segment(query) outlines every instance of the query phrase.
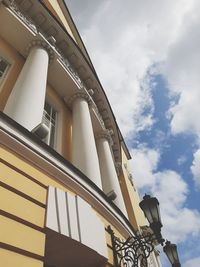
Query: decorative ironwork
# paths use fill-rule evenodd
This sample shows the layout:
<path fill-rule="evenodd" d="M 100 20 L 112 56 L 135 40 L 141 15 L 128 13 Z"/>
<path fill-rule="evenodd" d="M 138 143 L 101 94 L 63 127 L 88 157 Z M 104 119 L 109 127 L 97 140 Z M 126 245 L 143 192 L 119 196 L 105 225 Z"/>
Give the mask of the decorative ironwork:
<path fill-rule="evenodd" d="M 110 226 L 106 229 L 111 236 L 112 245 L 114 261 L 115 267 L 119 267 L 123 266 L 128 267 L 147 267 L 148 265 L 148 259 L 154 249 L 155 243 L 157 240 L 154 234 L 146 233 L 148 234 L 143 235 L 138 232 L 133 236 L 128 237 L 126 240 L 121 240 L 115 236 L 113 231 Z"/>

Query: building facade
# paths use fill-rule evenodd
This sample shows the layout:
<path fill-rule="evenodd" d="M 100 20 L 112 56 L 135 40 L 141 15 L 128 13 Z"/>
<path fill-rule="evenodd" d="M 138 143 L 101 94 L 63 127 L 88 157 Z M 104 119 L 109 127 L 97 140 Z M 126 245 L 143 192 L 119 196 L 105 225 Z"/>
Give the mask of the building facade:
<path fill-rule="evenodd" d="M 111 236 L 107 229 L 112 229 L 116 236 L 123 240 L 137 231 L 141 231 L 142 227 L 147 224 L 143 214 L 139 207 L 139 198 L 128 164 L 130 155 L 116 122 L 110 105 L 85 48 L 64 1 L 60 0 L 46 0 L 42 1 L 30 0 L 0 0 L 0 7 L 0 193 L 0 261 L 2 266 L 7 267 L 47 267 L 114 266 L 114 260 Z M 148 266 L 160 267 L 158 251 L 154 251 L 151 255 Z"/>

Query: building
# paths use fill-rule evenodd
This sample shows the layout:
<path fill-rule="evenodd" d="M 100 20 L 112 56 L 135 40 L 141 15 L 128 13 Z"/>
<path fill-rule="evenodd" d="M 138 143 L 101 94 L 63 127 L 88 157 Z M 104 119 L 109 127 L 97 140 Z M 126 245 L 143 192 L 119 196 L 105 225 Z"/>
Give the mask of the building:
<path fill-rule="evenodd" d="M 110 227 L 118 238 L 125 239 L 137 231 L 141 231 L 141 227 L 147 224 L 143 214 L 139 207 L 139 198 L 128 165 L 130 155 L 116 122 L 112 110 L 81 39 L 64 1 L 60 0 L 45 0 L 41 1 L 31 0 L 0 0 L 0 146 L 0 261 L 2 267 L 34 267 L 51 266 L 55 267 L 104 266 L 114 264 L 112 240 L 108 228 Z M 158 254 L 155 250 L 151 256 L 150 266 L 160 267 Z"/>

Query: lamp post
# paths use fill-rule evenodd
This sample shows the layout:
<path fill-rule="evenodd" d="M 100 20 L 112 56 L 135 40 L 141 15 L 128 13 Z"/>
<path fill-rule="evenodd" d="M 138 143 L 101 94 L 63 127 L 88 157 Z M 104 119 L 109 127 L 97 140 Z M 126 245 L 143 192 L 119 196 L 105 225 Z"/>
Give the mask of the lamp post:
<path fill-rule="evenodd" d="M 114 232 L 110 226 L 106 229 L 111 236 L 111 240 L 112 244 L 113 252 L 114 263 L 115 267 L 127 266 L 132 267 L 148 267 L 148 258 L 151 254 L 156 244 L 161 244 L 163 247 L 164 240 L 161 234 L 161 230 L 162 226 L 160 215 L 159 204 L 158 199 L 149 195 L 145 195 L 143 199 L 139 204 L 140 207 L 143 211 L 150 225 L 150 227 L 153 233 L 145 233 L 135 232 L 134 236 L 130 236 L 125 240 L 121 240 L 115 236 Z M 172 265 L 172 267 L 181 267 L 178 256 L 176 245 L 171 243 L 167 241 L 163 249 Z"/>

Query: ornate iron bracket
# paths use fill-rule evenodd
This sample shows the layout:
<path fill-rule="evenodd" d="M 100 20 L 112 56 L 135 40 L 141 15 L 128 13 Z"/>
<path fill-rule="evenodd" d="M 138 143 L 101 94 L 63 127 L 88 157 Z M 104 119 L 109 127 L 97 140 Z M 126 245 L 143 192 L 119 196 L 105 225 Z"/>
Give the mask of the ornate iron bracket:
<path fill-rule="evenodd" d="M 143 235 L 139 233 L 135 233 L 135 236 L 131 236 L 129 237 L 125 240 L 121 240 L 115 236 L 113 231 L 109 225 L 107 229 L 107 231 L 111 236 L 111 238 L 113 253 L 115 267 L 119 267 L 123 266 L 128 267 L 148 267 L 148 260 L 147 260 L 151 253 L 154 249 L 154 244 L 157 239 L 155 235 L 153 234 L 147 234 Z"/>

